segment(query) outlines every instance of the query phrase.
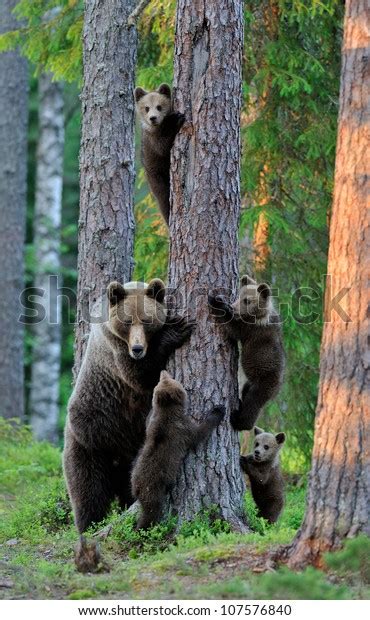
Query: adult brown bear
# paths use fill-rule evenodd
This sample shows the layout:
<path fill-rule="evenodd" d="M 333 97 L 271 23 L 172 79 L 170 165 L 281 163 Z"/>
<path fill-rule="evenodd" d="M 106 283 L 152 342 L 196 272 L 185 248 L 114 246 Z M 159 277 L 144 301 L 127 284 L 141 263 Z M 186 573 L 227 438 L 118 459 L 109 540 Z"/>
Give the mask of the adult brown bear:
<path fill-rule="evenodd" d="M 109 318 L 107 322 L 93 325 L 85 355 L 68 407 L 63 460 L 65 477 L 78 531 L 83 532 L 94 522 L 98 522 L 105 517 L 113 499 L 117 497 L 122 508 L 129 506 L 133 501 L 130 489 L 130 474 L 133 462 L 144 440 L 146 419 L 151 407 L 153 391 L 171 353 L 190 337 L 193 325 L 182 317 L 168 315 L 165 303 L 165 288 L 162 280 L 154 279 L 147 285 L 132 283 L 124 286 L 116 282 L 111 283 L 107 290 L 109 302 Z"/>

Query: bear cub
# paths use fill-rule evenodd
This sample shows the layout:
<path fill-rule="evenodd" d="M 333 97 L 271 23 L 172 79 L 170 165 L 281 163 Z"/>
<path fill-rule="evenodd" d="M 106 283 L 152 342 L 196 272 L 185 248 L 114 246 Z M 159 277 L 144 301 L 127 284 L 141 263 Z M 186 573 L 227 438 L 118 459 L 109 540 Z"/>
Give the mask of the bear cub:
<path fill-rule="evenodd" d="M 183 114 L 173 111 L 172 106 L 171 88 L 166 84 L 161 84 L 156 91 L 148 92 L 138 86 L 135 90 L 136 111 L 142 127 L 141 148 L 141 159 L 146 175 L 149 186 L 157 201 L 161 212 L 167 224 L 169 223 L 170 200 L 170 153 L 176 135 L 183 124 L 185 118 Z"/>
<path fill-rule="evenodd" d="M 240 464 L 242 469 L 248 476 L 250 481 L 252 496 L 258 508 L 260 516 L 264 517 L 271 524 L 276 522 L 284 506 L 284 483 L 279 460 L 279 452 L 285 440 L 285 433 L 280 433 L 273 435 L 255 426 L 254 432 L 255 436 L 253 453 L 240 457 Z"/>
<path fill-rule="evenodd" d="M 209 302 L 211 313 L 218 322 L 222 324 L 229 337 L 241 343 L 241 365 L 247 380 L 243 387 L 239 409 L 231 414 L 231 422 L 234 429 L 239 431 L 252 429 L 258 417 L 263 406 L 270 400 L 277 395 L 282 384 L 285 362 L 285 357 L 282 339 L 282 333 L 280 317 L 274 309 L 271 297 L 271 290 L 267 284 L 258 284 L 247 275 L 242 277 L 239 297 L 236 302 L 232 305 L 219 295 L 209 294 Z"/>
<path fill-rule="evenodd" d="M 137 524 L 137 529 L 145 529 L 159 521 L 161 517 L 167 494 L 175 483 L 181 465 L 189 449 L 195 449 L 199 443 L 207 439 L 215 428 L 219 425 L 225 414 L 225 409 L 219 406 L 214 408 L 207 416 L 203 422 L 197 423 L 185 414 L 186 406 L 186 393 L 181 384 L 172 378 L 166 371 L 161 371 L 160 380 L 153 393 L 152 411 L 148 419 L 145 442 L 139 453 L 133 469 L 131 478 L 132 494 L 141 504 L 142 512 Z"/>

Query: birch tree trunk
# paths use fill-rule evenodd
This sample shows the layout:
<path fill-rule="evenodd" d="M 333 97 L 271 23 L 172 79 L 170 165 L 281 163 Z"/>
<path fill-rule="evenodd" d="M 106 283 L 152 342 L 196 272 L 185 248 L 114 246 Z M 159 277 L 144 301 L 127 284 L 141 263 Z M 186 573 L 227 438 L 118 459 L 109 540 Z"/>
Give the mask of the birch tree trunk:
<path fill-rule="evenodd" d="M 63 174 L 64 129 L 63 94 L 61 83 L 53 82 L 51 74 L 42 74 L 39 79 L 39 136 L 37 152 L 36 193 L 34 223 L 34 243 L 36 258 L 36 269 L 34 285 L 43 291 L 43 303 L 45 310 L 45 318 L 33 326 L 33 335 L 34 339 L 29 403 L 31 424 L 36 439 L 56 442 L 58 427 L 60 368 L 61 346 L 61 297 L 56 296 L 57 288 L 61 288 L 60 267 L 61 269 L 60 246 Z"/>
<path fill-rule="evenodd" d="M 17 417 L 24 418 L 24 328 L 19 319 L 22 310 L 19 299 L 24 286 L 24 251 L 26 208 L 27 142 L 28 102 L 28 75 L 26 59 L 21 57 L 17 51 L 0 54 L 0 266 L 0 348 L 1 352 L 0 371 L 0 415 L 7 418 Z M 2 0 L 0 4 L 0 34 L 18 28 L 19 24 L 11 12 L 18 0 Z"/>
<path fill-rule="evenodd" d="M 335 175 L 335 185 L 330 235 L 325 325 L 322 342 L 319 396 L 316 417 L 314 449 L 306 513 L 303 525 L 290 550 L 290 563 L 295 566 L 319 560 L 322 553 L 338 546 L 343 539 L 364 532 L 370 535 L 370 424 L 369 275 L 370 265 L 369 242 L 370 221 L 369 212 L 369 178 L 370 160 L 369 137 L 370 101 L 370 8 L 367 0 L 348 0 L 346 4 L 340 97 L 339 123 Z"/>
<path fill-rule="evenodd" d="M 82 95 L 82 133 L 80 159 L 80 204 L 76 344 L 74 373 L 76 378 L 82 359 L 89 327 L 89 312 L 99 300 L 109 282 L 115 279 L 122 282 L 130 280 L 133 263 L 134 218 L 133 211 L 135 169 L 134 128 L 134 85 L 137 44 L 136 27 L 127 27 L 127 19 L 135 5 L 134 0 L 85 0 L 85 13 L 83 43 L 84 83 Z"/>
<path fill-rule="evenodd" d="M 187 310 L 197 321 L 197 328 L 189 343 L 176 352 L 169 371 L 185 386 L 189 396 L 190 415 L 199 420 L 217 403 L 225 404 L 228 417 L 207 442 L 187 457 L 171 498 L 180 521 L 192 519 L 201 508 L 217 505 L 222 517 L 231 523 L 235 529 L 244 530 L 242 502 L 244 485 L 239 464 L 239 436 L 230 428 L 229 413 L 237 404 L 237 348 L 226 340 L 222 331 L 210 318 L 207 303 L 208 290 L 218 288 L 235 294 L 238 284 L 238 226 L 240 203 L 239 163 L 240 153 L 241 62 L 243 35 L 242 0 L 217 0 L 207 3 L 197 0 L 177 0 L 175 63 L 175 109 L 185 113 L 187 122 L 175 142 L 172 157 L 172 212 L 170 220 L 170 253 L 169 286 L 174 292 L 174 304 Z"/>

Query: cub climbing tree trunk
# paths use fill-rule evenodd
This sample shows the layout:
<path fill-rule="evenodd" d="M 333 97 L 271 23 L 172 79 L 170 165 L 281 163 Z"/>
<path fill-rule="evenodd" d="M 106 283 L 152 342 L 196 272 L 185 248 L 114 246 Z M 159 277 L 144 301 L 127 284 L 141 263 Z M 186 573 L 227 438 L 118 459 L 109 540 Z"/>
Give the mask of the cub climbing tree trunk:
<path fill-rule="evenodd" d="M 370 265 L 369 242 L 369 181 L 370 153 L 368 141 L 368 122 L 370 111 L 370 11 L 367 0 L 348 0 L 346 4 L 340 97 L 339 123 L 336 159 L 334 200 L 331 222 L 325 324 L 322 343 L 319 397 L 317 407 L 313 458 L 306 514 L 303 525 L 290 550 L 290 563 L 295 566 L 317 561 L 323 552 L 336 547 L 343 539 L 364 532 L 370 535 L 370 388 L 369 321 L 369 279 Z"/>
<path fill-rule="evenodd" d="M 28 80 L 27 61 L 19 55 L 18 50 L 0 54 L 0 291 L 0 348 L 1 352 L 0 371 L 0 415 L 7 418 L 22 418 L 24 414 L 24 329 L 19 319 L 22 309 L 19 299 L 24 285 L 24 248 L 26 213 L 27 141 L 28 99 Z M 12 12 L 18 0 L 0 0 L 0 34 L 20 28 Z"/>
<path fill-rule="evenodd" d="M 34 222 L 34 239 L 36 266 L 34 285 L 44 291 L 43 304 L 46 314 L 44 319 L 33 326 L 32 370 L 29 403 L 31 424 L 35 437 L 40 440 L 56 441 L 58 428 L 60 367 L 61 349 L 61 298 L 55 296 L 56 287 L 52 285 L 51 276 L 58 276 L 58 288 L 61 288 L 60 273 L 61 264 L 60 247 L 63 171 L 64 131 L 63 94 L 62 84 L 52 81 L 52 74 L 42 74 L 39 79 L 39 134 L 37 154 L 36 192 Z"/>
<path fill-rule="evenodd" d="M 207 304 L 207 294 L 210 289 L 223 288 L 235 294 L 238 283 L 238 226 L 240 202 L 239 168 L 240 146 L 241 62 L 243 35 L 242 0 L 216 0 L 208 3 L 198 0 L 179 0 L 177 4 L 175 53 L 175 109 L 186 114 L 186 124 L 175 141 L 172 157 L 172 214 L 170 220 L 170 252 L 169 287 L 174 290 L 174 303 L 179 308 L 186 308 L 197 321 L 196 330 L 190 342 L 177 351 L 169 371 L 186 387 L 190 403 L 189 413 L 196 419 L 200 419 L 217 403 L 225 404 L 228 416 L 208 442 L 187 457 L 171 499 L 182 521 L 193 518 L 200 509 L 212 505 L 218 506 L 222 517 L 238 529 L 244 529 L 242 505 L 244 485 L 239 464 L 239 441 L 229 422 L 230 410 L 237 406 L 237 347 L 225 339 L 221 329 L 210 320 Z"/>
<path fill-rule="evenodd" d="M 84 83 L 82 97 L 82 132 L 80 162 L 80 204 L 76 344 L 74 373 L 76 378 L 84 353 L 89 326 L 89 314 L 111 280 L 127 281 L 131 278 L 134 231 L 133 204 L 135 171 L 134 128 L 134 100 L 133 96 L 136 60 L 137 38 L 136 27 L 127 27 L 127 19 L 135 5 L 135 0 L 85 0 L 85 10 L 83 44 Z"/>

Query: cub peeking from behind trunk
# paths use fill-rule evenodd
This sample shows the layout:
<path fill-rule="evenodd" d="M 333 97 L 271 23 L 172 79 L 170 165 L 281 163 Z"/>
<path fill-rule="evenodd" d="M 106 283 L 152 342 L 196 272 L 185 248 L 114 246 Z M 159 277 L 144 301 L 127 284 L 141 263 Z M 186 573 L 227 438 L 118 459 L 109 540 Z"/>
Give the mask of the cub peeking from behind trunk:
<path fill-rule="evenodd" d="M 184 122 L 184 115 L 172 110 L 171 88 L 166 84 L 161 84 L 157 90 L 148 92 L 138 86 L 135 90 L 136 111 L 141 123 L 142 130 L 141 143 L 141 158 L 149 186 L 157 201 L 161 212 L 167 224 L 169 223 L 170 205 L 170 155 L 175 137 Z"/>
<path fill-rule="evenodd" d="M 247 380 L 243 388 L 239 409 L 231 414 L 231 423 L 234 429 L 239 431 L 252 429 L 258 417 L 263 406 L 278 393 L 282 383 L 285 363 L 285 357 L 282 340 L 282 334 L 280 317 L 274 309 L 271 297 L 271 290 L 267 284 L 258 284 L 247 275 L 242 277 L 239 297 L 236 302 L 232 305 L 219 295 L 209 294 L 209 303 L 211 312 L 217 321 L 222 325 L 229 337 L 241 343 L 241 365 Z"/>
<path fill-rule="evenodd" d="M 132 494 L 141 504 L 142 512 L 137 524 L 137 529 L 145 529 L 157 522 L 161 519 L 166 496 L 175 483 L 179 469 L 189 449 L 195 449 L 199 443 L 207 439 L 224 417 L 226 410 L 222 407 L 215 407 L 207 416 L 203 422 L 196 423 L 185 413 L 186 407 L 186 392 L 180 383 L 170 377 L 166 371 L 161 371 L 160 381 L 154 390 L 152 406 L 152 411 L 148 419 L 145 442 L 139 453 L 133 469 L 131 478 Z"/>
<path fill-rule="evenodd" d="M 284 483 L 279 460 L 279 452 L 285 440 L 285 433 L 279 433 L 275 435 L 268 433 L 255 426 L 254 432 L 255 436 L 253 453 L 240 457 L 240 464 L 242 469 L 248 476 L 250 481 L 252 496 L 258 508 L 260 516 L 268 520 L 269 524 L 276 522 L 284 506 Z"/>

